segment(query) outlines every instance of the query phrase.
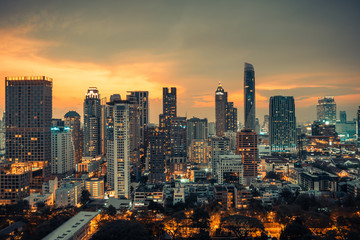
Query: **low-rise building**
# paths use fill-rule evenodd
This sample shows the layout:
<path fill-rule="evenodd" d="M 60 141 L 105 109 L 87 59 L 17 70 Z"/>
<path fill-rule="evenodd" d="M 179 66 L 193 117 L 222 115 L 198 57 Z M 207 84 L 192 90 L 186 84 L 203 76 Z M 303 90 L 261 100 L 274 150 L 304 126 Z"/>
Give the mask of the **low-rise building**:
<path fill-rule="evenodd" d="M 55 192 L 55 201 L 56 207 L 60 207 L 75 206 L 79 204 L 82 190 L 82 187 L 80 183 L 67 183 L 58 188 Z"/>
<path fill-rule="evenodd" d="M 43 240 L 78 240 L 89 239 L 97 230 L 97 223 L 100 219 L 99 212 L 88 212 L 82 211 L 67 221 L 55 230 L 46 236 Z"/>
<path fill-rule="evenodd" d="M 299 184 L 302 188 L 304 191 L 313 190 L 321 192 L 336 192 L 337 190 L 337 185 L 339 178 L 337 175 L 332 174 L 325 172 L 312 172 L 314 173 L 306 172 L 302 172 L 300 175 L 300 179 Z"/>
<path fill-rule="evenodd" d="M 105 195 L 104 190 L 104 179 L 102 178 L 92 178 L 85 180 L 85 188 L 89 191 L 90 195 L 90 198 L 97 199 L 103 199 Z"/>
<path fill-rule="evenodd" d="M 217 167 L 217 179 L 219 184 L 229 183 L 238 184 L 243 184 L 243 168 L 242 159 L 241 155 L 223 155 L 219 156 L 219 161 Z"/>
<path fill-rule="evenodd" d="M 27 201 L 28 201 L 30 209 L 36 209 L 37 207 L 37 203 L 42 203 L 46 206 L 53 206 L 54 204 L 54 194 L 50 193 L 44 194 L 34 193 L 29 196 L 23 199 Z"/>

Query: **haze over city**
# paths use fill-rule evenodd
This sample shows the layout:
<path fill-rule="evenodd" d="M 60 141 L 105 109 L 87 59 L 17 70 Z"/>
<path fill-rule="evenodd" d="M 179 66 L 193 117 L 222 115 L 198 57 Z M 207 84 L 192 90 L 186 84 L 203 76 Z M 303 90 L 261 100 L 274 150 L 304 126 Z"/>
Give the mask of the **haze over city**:
<path fill-rule="evenodd" d="M 253 63 L 256 74 L 256 116 L 263 122 L 263 115 L 268 113 L 269 96 L 278 95 L 295 96 L 297 121 L 312 121 L 315 117 L 315 106 L 319 96 L 334 96 L 339 110 L 347 110 L 349 120 L 354 117 L 360 98 L 359 50 L 360 32 L 358 9 L 360 5 L 359 1 L 348 1 L 340 3 L 336 1 L 185 1 L 108 1 L 104 2 L 88 1 L 1 1 L 0 6 L 0 74 L 1 84 L 0 111 L 5 110 L 4 83 L 5 76 L 20 76 L 45 75 L 54 79 L 53 94 L 53 117 L 62 117 L 68 110 L 75 110 L 82 115 L 84 97 L 89 87 L 97 87 L 103 98 L 119 92 L 123 98 L 128 90 L 146 90 L 150 92 L 150 122 L 157 122 L 162 105 L 162 87 L 178 87 L 178 111 L 181 116 L 195 116 L 215 121 L 214 93 L 220 80 L 230 99 L 238 109 L 238 119 L 243 123 L 243 62 Z"/>

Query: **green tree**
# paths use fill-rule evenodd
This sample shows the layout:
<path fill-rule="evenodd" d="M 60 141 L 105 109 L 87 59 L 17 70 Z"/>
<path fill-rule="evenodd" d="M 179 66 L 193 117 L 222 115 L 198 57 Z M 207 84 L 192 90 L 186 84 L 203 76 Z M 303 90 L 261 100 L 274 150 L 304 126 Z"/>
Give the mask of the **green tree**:
<path fill-rule="evenodd" d="M 112 205 L 111 205 L 106 209 L 106 213 L 110 215 L 111 216 L 115 216 L 117 212 L 116 208 Z"/>
<path fill-rule="evenodd" d="M 138 223 L 139 222 L 120 220 L 115 220 L 117 221 L 113 221 L 106 224 L 102 227 L 95 233 L 91 239 L 92 240 L 150 240 L 149 234 L 142 224 Z"/>
<path fill-rule="evenodd" d="M 281 240 L 297 240 L 310 239 L 312 238 L 312 234 L 310 230 L 304 226 L 302 221 L 300 218 L 296 218 L 295 220 L 286 225 L 285 229 L 281 232 L 280 239 Z"/>
<path fill-rule="evenodd" d="M 238 239 L 246 239 L 250 237 L 255 233 L 259 231 L 264 233 L 264 227 L 262 223 L 258 219 L 242 215 L 231 215 L 225 217 L 221 219 L 221 229 L 225 229 L 234 234 L 237 238 Z"/>

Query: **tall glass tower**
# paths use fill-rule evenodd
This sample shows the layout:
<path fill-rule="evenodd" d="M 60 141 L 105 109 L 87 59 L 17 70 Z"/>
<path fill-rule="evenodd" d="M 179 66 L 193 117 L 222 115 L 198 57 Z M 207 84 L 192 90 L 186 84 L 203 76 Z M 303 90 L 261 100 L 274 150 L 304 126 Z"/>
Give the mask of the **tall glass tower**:
<path fill-rule="evenodd" d="M 100 96 L 99 92 L 96 87 L 90 87 L 87 92 L 85 96 L 84 105 L 84 131 L 83 129 L 84 134 L 83 147 L 84 147 L 83 152 L 83 157 L 95 157 L 101 153 L 101 126 L 100 128 L 101 120 L 101 107 Z"/>
<path fill-rule="evenodd" d="M 291 96 L 270 96 L 269 113 L 269 133 L 270 139 L 271 151 L 276 152 L 291 152 L 296 150 L 296 126 L 295 107 L 294 98 Z"/>
<path fill-rule="evenodd" d="M 244 109 L 245 125 L 245 129 L 255 130 L 255 124 L 256 126 L 255 117 L 255 74 L 253 65 L 248 63 L 245 63 L 244 70 Z"/>

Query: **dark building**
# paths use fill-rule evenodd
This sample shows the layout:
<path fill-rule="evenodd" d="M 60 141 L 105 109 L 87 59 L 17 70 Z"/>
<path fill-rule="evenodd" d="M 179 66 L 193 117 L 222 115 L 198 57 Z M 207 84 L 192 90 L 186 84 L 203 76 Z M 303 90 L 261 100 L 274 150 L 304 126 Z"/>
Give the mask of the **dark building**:
<path fill-rule="evenodd" d="M 129 91 L 129 96 L 128 94 L 127 99 L 137 106 L 139 112 L 140 132 L 140 143 L 144 145 L 145 138 L 144 140 L 146 126 L 148 125 L 149 121 L 149 92 L 147 91 Z"/>
<path fill-rule="evenodd" d="M 314 121 L 312 125 L 312 136 L 324 136 L 333 137 L 337 137 L 338 135 L 336 131 L 335 125 L 329 124 L 328 122 L 322 121 Z"/>
<path fill-rule="evenodd" d="M 357 138 L 359 144 L 360 142 L 360 105 L 357 112 Z"/>
<path fill-rule="evenodd" d="M 201 119 L 194 117 L 192 118 L 187 120 L 187 146 L 190 146 L 192 140 L 206 140 L 208 137 L 208 122 L 206 118 L 202 119 Z"/>
<path fill-rule="evenodd" d="M 147 148 L 149 163 L 149 182 L 154 183 L 166 182 L 165 170 L 166 166 L 166 151 L 167 153 L 166 135 L 164 131 L 157 127 L 152 127 L 148 126 L 146 132 L 146 138 L 148 142 L 148 148 Z"/>
<path fill-rule="evenodd" d="M 297 143 L 296 126 L 295 107 L 294 98 L 291 96 L 273 96 L 270 98 L 269 109 L 269 131 L 271 151 L 276 152 L 291 152 L 296 150 Z"/>
<path fill-rule="evenodd" d="M 216 126 L 216 136 L 223 136 L 226 131 L 226 117 L 227 97 L 227 92 L 225 92 L 220 82 L 215 93 L 215 100 Z"/>
<path fill-rule="evenodd" d="M 255 77 L 254 66 L 248 63 L 245 63 L 244 70 L 244 107 L 245 125 L 245 129 L 255 130 Z"/>
<path fill-rule="evenodd" d="M 167 133 L 171 132 L 170 131 L 170 119 L 177 116 L 177 101 L 176 88 L 173 87 L 169 93 L 169 88 L 163 88 L 163 112 L 160 116 L 160 127 Z"/>
<path fill-rule="evenodd" d="M 220 136 L 218 137 L 224 136 L 224 132 L 231 131 L 236 132 L 237 130 L 237 108 L 235 108 L 233 102 L 228 102 L 228 96 L 227 92 L 225 92 L 220 82 L 215 93 L 215 104 L 216 132 L 216 136 Z"/>
<path fill-rule="evenodd" d="M 252 178 L 256 178 L 257 176 L 258 153 L 257 140 L 257 135 L 253 130 L 245 129 L 237 133 L 237 143 L 236 154 L 242 156 L 244 181 L 248 184 Z"/>
<path fill-rule="evenodd" d="M 318 99 L 317 112 L 317 120 L 320 121 L 325 121 L 330 123 L 331 124 L 335 124 L 336 120 L 336 104 L 334 99 L 335 98 L 330 96 L 326 96 Z"/>
<path fill-rule="evenodd" d="M 65 125 L 67 127 L 69 127 L 71 132 L 75 150 L 75 162 L 77 163 L 81 161 L 82 155 L 82 133 L 80 119 L 80 115 L 75 111 L 69 111 L 64 115 Z"/>
<path fill-rule="evenodd" d="M 346 123 L 347 121 L 347 116 L 346 111 L 340 111 L 340 123 Z"/>
<path fill-rule="evenodd" d="M 44 76 L 30 76 L 26 77 L 5 77 L 6 87 L 5 101 L 6 127 L 6 160 L 11 163 L 22 162 L 32 162 L 32 164 L 37 166 L 38 171 L 33 177 L 32 187 L 41 188 L 42 180 L 49 172 L 49 162 L 51 158 L 51 130 L 52 108 L 52 79 Z"/>
<path fill-rule="evenodd" d="M 83 157 L 95 157 L 101 154 L 101 107 L 100 96 L 99 92 L 96 87 L 91 87 L 86 94 L 84 105 L 84 131 L 83 129 L 84 134 L 83 145 L 84 146 L 83 153 Z"/>
<path fill-rule="evenodd" d="M 127 99 L 130 103 L 129 107 L 129 111 L 130 137 L 130 161 L 132 165 L 136 168 L 137 175 L 138 177 L 138 167 L 140 155 L 141 139 L 141 131 L 142 127 L 140 121 L 140 107 L 141 107 L 138 103 L 136 96 L 132 95 L 127 95 Z"/>

